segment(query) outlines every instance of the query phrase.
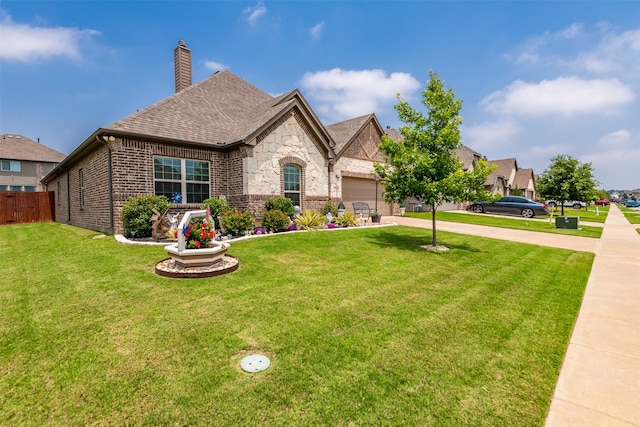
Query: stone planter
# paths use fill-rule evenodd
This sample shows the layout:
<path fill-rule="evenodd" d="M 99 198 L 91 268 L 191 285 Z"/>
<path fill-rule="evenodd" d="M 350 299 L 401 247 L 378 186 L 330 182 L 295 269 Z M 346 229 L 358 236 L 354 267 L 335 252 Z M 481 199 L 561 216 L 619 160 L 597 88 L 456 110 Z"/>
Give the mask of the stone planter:
<path fill-rule="evenodd" d="M 216 242 L 216 246 L 198 249 L 185 249 L 180 251 L 177 243 L 165 247 L 165 251 L 169 254 L 174 263 L 184 268 L 203 267 L 208 267 L 220 261 L 224 256 L 230 246 L 228 243 L 220 242 Z"/>

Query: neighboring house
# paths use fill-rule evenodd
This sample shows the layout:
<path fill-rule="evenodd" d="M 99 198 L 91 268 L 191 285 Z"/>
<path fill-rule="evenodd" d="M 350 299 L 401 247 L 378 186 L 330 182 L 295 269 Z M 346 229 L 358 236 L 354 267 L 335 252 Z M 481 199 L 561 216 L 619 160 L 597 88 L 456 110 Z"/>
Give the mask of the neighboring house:
<path fill-rule="evenodd" d="M 456 150 L 456 155 L 462 163 L 462 171 L 473 171 L 478 161 L 482 159 L 482 155 L 468 147 L 464 145 Z M 442 204 L 438 209 L 444 211 L 460 210 L 464 210 L 468 206 L 469 202 L 453 203 L 455 202 L 448 202 Z"/>
<path fill-rule="evenodd" d="M 506 196 L 511 195 L 511 191 L 514 187 L 515 178 L 518 168 L 517 162 L 515 158 L 508 158 L 510 159 L 493 160 L 489 161 L 489 163 L 497 166 L 495 173 L 499 176 L 503 177 L 505 182 L 505 188 L 503 194 Z"/>
<path fill-rule="evenodd" d="M 191 86 L 191 52 L 181 41 L 174 51 L 176 75 L 176 93 L 115 123 L 98 129 L 83 142 L 55 169 L 44 178 L 47 188 L 56 192 L 56 220 L 109 233 L 123 233 L 119 212 L 126 200 L 135 195 L 152 194 L 167 196 L 173 203 L 172 212 L 199 209 L 203 200 L 214 196 L 223 197 L 234 207 L 251 207 L 259 217 L 267 199 L 280 196 L 289 198 L 302 209 L 320 209 L 329 199 L 336 203 L 342 200 L 349 210 L 353 201 L 369 201 L 373 208 L 376 202 L 382 214 L 392 214 L 391 207 L 380 201 L 383 189 L 372 175 L 374 161 L 382 158 L 377 149 L 384 131 L 373 114 L 325 127 L 297 89 L 275 98 L 228 71 L 221 71 Z"/>
<path fill-rule="evenodd" d="M 64 159 L 66 155 L 21 135 L 9 134 L 2 134 L 0 138 L 0 191 L 43 191 L 42 178 L 54 169 L 54 167 Z"/>
<path fill-rule="evenodd" d="M 504 177 L 494 170 L 489 176 L 485 184 L 485 189 L 494 195 L 504 196 L 507 191 L 507 183 Z"/>
<path fill-rule="evenodd" d="M 533 169 L 527 168 L 529 169 L 521 168 L 516 171 L 516 175 L 514 181 L 514 185 L 511 191 L 518 189 L 522 191 L 522 196 L 535 200 L 536 196 L 535 185 L 535 177 Z"/>

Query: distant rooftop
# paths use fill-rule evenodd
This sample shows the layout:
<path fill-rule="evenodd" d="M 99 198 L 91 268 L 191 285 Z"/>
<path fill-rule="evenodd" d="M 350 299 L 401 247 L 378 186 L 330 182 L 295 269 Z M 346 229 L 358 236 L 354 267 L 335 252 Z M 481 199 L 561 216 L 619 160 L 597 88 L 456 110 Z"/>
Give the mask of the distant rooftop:
<path fill-rule="evenodd" d="M 0 137 L 0 158 L 14 160 L 37 161 L 55 163 L 61 162 L 66 156 L 66 155 L 28 138 L 22 135 L 12 134 L 2 134 Z"/>

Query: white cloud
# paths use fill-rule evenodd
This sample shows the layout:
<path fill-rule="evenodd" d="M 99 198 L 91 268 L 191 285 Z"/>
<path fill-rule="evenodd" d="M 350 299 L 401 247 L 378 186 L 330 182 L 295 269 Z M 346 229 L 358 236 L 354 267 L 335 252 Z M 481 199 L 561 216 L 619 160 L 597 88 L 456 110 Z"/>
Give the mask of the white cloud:
<path fill-rule="evenodd" d="M 618 130 L 607 135 L 603 137 L 598 141 L 600 145 L 611 146 L 615 146 L 626 145 L 631 143 L 631 138 L 632 136 L 630 132 L 626 130 Z"/>
<path fill-rule="evenodd" d="M 267 10 L 262 1 L 259 1 L 256 6 L 250 7 L 245 8 L 243 12 L 247 17 L 248 20 L 251 25 L 255 25 L 257 21 L 262 15 L 266 14 Z"/>
<path fill-rule="evenodd" d="M 539 83 L 528 83 L 520 80 L 516 81 L 502 90 L 497 91 L 484 98 L 480 104 L 485 110 L 501 115 L 509 115 L 529 117 L 536 117 L 548 115 L 569 115 L 596 113 L 607 115 L 617 111 L 620 107 L 635 100 L 636 96 L 632 89 L 615 78 L 586 80 L 575 77 L 561 77 L 554 80 L 545 80 Z"/>
<path fill-rule="evenodd" d="M 80 46 L 81 42 L 101 33 L 90 29 L 83 30 L 75 28 L 55 27 L 57 28 L 39 27 L 14 22 L 10 16 L 0 9 L 0 38 L 2 42 L 0 46 L 0 58 L 12 61 L 28 62 L 60 56 L 76 60 L 81 58 Z"/>
<path fill-rule="evenodd" d="M 204 66 L 208 69 L 215 72 L 216 71 L 220 71 L 225 69 L 229 67 L 219 62 L 215 61 L 205 61 Z"/>
<path fill-rule="evenodd" d="M 579 23 L 573 23 L 572 25 L 563 30 L 556 32 L 545 31 L 541 36 L 535 36 L 528 39 L 523 48 L 521 53 L 517 55 L 516 60 L 517 63 L 538 63 L 542 57 L 539 53 L 542 47 L 553 41 L 562 40 L 568 40 L 577 38 L 582 32 L 583 24 Z"/>
<path fill-rule="evenodd" d="M 494 148 L 498 145 L 503 145 L 511 140 L 520 130 L 519 125 L 513 121 L 507 120 L 503 121 L 488 122 L 467 126 L 462 126 L 461 131 L 463 136 L 464 144 L 472 148 L 477 151 L 481 151 L 487 149 Z"/>
<path fill-rule="evenodd" d="M 629 73 L 630 77 L 638 78 L 637 70 L 640 69 L 640 30 L 633 30 L 618 34 L 607 33 L 603 39 L 593 50 L 579 53 L 576 57 L 570 64 L 579 69 L 583 69 L 589 72 L 599 74 L 606 74 L 615 72 L 624 73 Z"/>
<path fill-rule="evenodd" d="M 311 35 L 314 40 L 317 40 L 320 36 L 325 26 L 325 25 L 324 21 L 312 27 L 310 31 Z"/>
<path fill-rule="evenodd" d="M 348 119 L 385 109 L 395 104 L 397 94 L 401 93 L 406 98 L 420 87 L 420 83 L 408 73 L 395 72 L 388 75 L 385 71 L 377 69 L 371 70 L 344 70 L 335 68 L 331 70 L 307 73 L 302 77 L 301 82 L 305 95 L 314 101 L 314 109 L 327 119 L 337 121 Z"/>

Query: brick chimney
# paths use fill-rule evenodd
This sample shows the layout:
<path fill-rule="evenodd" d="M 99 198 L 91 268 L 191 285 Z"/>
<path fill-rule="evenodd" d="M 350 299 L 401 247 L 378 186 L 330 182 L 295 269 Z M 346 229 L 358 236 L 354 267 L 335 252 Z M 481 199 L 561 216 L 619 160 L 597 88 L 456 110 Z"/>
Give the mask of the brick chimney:
<path fill-rule="evenodd" d="M 185 41 L 178 41 L 178 45 L 174 50 L 175 80 L 175 89 L 176 93 L 192 85 L 191 56 L 191 50 L 186 47 Z"/>

